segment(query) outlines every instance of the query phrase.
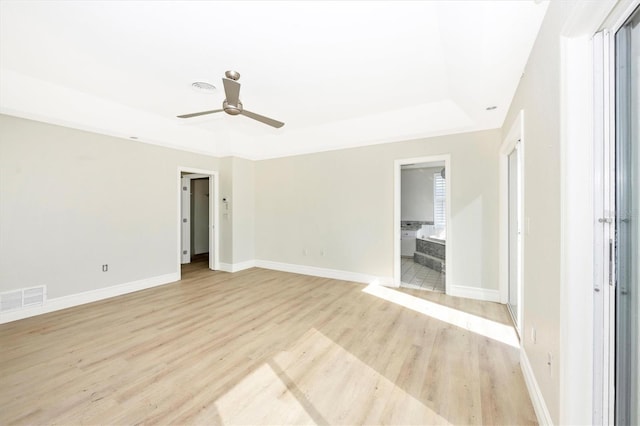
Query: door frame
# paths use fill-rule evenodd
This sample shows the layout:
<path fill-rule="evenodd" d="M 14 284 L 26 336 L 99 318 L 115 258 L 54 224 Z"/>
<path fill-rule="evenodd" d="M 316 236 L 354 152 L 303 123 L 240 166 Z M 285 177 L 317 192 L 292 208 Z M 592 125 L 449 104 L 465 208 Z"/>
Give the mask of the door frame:
<path fill-rule="evenodd" d="M 594 35 L 593 41 L 594 61 L 594 137 L 594 217 L 593 224 L 594 240 L 593 327 L 593 361 L 594 365 L 593 376 L 593 422 L 603 424 L 614 424 L 615 385 L 615 286 L 615 268 L 611 268 L 612 254 L 609 242 L 615 239 L 615 224 L 606 222 L 615 212 L 615 124 L 614 43 L 611 31 L 605 30 Z"/>
<path fill-rule="evenodd" d="M 185 177 L 189 177 L 190 186 L 191 191 L 189 195 L 189 204 L 188 208 L 189 212 L 189 216 L 191 220 L 189 224 L 190 229 L 189 236 L 189 250 L 191 256 L 197 256 L 196 250 L 199 248 L 196 245 L 197 236 L 196 227 L 201 223 L 193 209 L 197 206 L 194 202 L 193 196 L 197 194 L 197 193 L 194 189 L 197 182 L 206 180 L 206 194 L 204 194 L 206 198 L 207 212 L 208 212 L 210 205 L 211 176 L 195 174 L 185 175 Z M 208 230 L 207 239 L 207 253 L 213 253 L 214 249 L 210 244 L 209 229 L 215 232 L 213 225 L 210 221 L 210 215 L 206 214 L 206 221 Z"/>
<path fill-rule="evenodd" d="M 394 236 L 393 263 L 394 267 L 393 271 L 393 286 L 400 287 L 401 281 L 401 263 L 400 259 L 401 253 L 401 232 L 400 228 L 401 216 L 401 166 L 406 165 L 420 163 L 441 162 L 445 162 L 446 177 L 446 201 L 445 205 L 446 231 L 446 237 L 445 256 L 446 260 L 445 287 L 445 293 L 449 294 L 450 284 L 453 282 L 452 277 L 453 272 L 452 243 L 453 228 L 451 218 L 451 199 L 453 175 L 451 167 L 451 154 L 444 154 L 438 155 L 399 159 L 394 161 L 394 205 L 393 224 Z"/>
<path fill-rule="evenodd" d="M 191 262 L 191 258 L 193 254 L 191 251 L 191 241 L 192 237 L 191 227 L 192 225 L 191 220 L 189 222 L 184 222 L 185 217 L 191 218 L 191 181 L 195 179 L 209 179 L 209 191 L 211 188 L 211 176 L 204 174 L 188 174 L 181 177 L 181 264 L 187 264 Z M 185 262 L 185 255 L 183 250 L 185 246 L 189 247 L 188 258 Z M 186 191 L 183 186 L 184 180 L 188 181 L 188 186 Z M 185 233 L 184 231 L 185 227 L 185 223 L 188 223 L 189 232 Z M 212 250 L 211 241 L 209 241 L 210 253 Z"/>
<path fill-rule="evenodd" d="M 177 185 L 176 189 L 177 199 L 177 247 L 176 251 L 178 279 L 181 279 L 182 241 L 181 235 L 182 225 L 182 211 L 181 207 L 182 195 L 182 172 L 197 175 L 201 178 L 209 177 L 209 240 L 210 254 L 213 247 L 213 256 L 209 255 L 209 269 L 214 270 L 219 270 L 220 266 L 219 255 L 219 204 L 218 200 L 219 190 L 219 171 L 201 169 L 189 167 L 178 166 L 177 171 Z"/>
<path fill-rule="evenodd" d="M 524 111 L 521 109 L 499 149 L 499 284 L 500 302 L 508 306 L 509 264 L 509 172 L 508 166 L 509 154 L 518 147 L 517 153 L 518 171 L 517 202 L 519 229 L 519 236 L 517 242 L 517 251 L 516 262 L 518 266 L 517 282 L 518 294 L 518 311 L 514 320 L 517 332 L 521 337 L 524 306 L 523 284 L 524 270 L 524 236 L 527 230 L 524 213 L 524 170 L 525 166 Z M 509 309 L 512 315 L 515 314 Z"/>

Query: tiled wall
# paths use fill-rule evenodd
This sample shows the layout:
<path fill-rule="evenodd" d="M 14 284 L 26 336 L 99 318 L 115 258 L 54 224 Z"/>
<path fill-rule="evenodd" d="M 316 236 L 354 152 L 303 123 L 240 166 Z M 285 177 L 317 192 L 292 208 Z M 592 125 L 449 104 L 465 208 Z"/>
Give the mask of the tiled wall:
<path fill-rule="evenodd" d="M 420 229 L 423 225 L 434 225 L 433 221 L 401 221 L 401 229 L 412 230 L 416 230 Z"/>

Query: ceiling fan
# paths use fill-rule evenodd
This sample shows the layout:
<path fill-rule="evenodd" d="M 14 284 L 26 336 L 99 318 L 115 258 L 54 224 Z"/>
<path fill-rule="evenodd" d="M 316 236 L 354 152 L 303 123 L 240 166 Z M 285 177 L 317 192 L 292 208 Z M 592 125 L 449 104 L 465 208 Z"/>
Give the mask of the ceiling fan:
<path fill-rule="evenodd" d="M 282 127 L 284 123 L 255 113 L 245 110 L 239 99 L 240 84 L 237 80 L 240 78 L 240 74 L 235 71 L 226 71 L 225 74 L 226 78 L 222 78 L 223 82 L 226 98 L 223 102 L 222 109 L 212 110 L 180 115 L 176 116 L 179 118 L 188 118 L 220 112 L 225 112 L 230 115 L 238 115 L 240 114 L 276 128 Z"/>

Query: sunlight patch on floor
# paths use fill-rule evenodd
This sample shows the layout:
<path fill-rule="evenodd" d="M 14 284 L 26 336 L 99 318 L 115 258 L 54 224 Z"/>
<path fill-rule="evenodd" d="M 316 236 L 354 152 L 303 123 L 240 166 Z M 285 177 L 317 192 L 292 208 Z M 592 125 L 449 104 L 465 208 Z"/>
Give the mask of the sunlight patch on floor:
<path fill-rule="evenodd" d="M 450 424 L 446 420 L 354 355 L 316 329 L 311 329 L 286 351 L 282 351 L 246 376 L 230 390 L 216 401 L 215 407 L 223 424 L 367 424 L 384 422 L 390 424 Z M 336 405 L 335 393 L 342 395 Z"/>
<path fill-rule="evenodd" d="M 223 424 L 317 424 L 309 414 L 305 411 L 304 407 L 278 376 L 269 364 L 264 364 L 246 377 L 227 393 L 216 401 L 216 407 Z"/>
<path fill-rule="evenodd" d="M 467 330 L 517 348 L 519 347 L 519 341 L 516 332 L 512 326 L 503 324 L 423 299 L 389 288 L 377 285 L 369 285 L 362 290 L 366 293 L 431 317 L 433 318 Z"/>

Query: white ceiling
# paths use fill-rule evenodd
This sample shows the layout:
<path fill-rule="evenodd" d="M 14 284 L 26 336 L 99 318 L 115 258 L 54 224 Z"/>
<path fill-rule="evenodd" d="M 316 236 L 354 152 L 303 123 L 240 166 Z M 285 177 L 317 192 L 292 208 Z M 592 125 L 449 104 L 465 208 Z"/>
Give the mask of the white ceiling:
<path fill-rule="evenodd" d="M 0 112 L 122 137 L 136 136 L 140 141 L 218 156 L 237 155 L 252 160 L 477 130 L 501 127 L 549 3 L 540 1 L 316 2 L 54 1 L 0 1 Z M 222 113 L 186 120 L 175 118 L 179 114 L 220 108 L 224 97 L 221 79 L 226 69 L 240 72 L 241 100 L 248 110 L 286 122 L 283 128 L 275 129 L 242 116 L 232 116 Z M 213 93 L 198 93 L 190 87 L 194 81 L 206 81 L 218 87 Z"/>

